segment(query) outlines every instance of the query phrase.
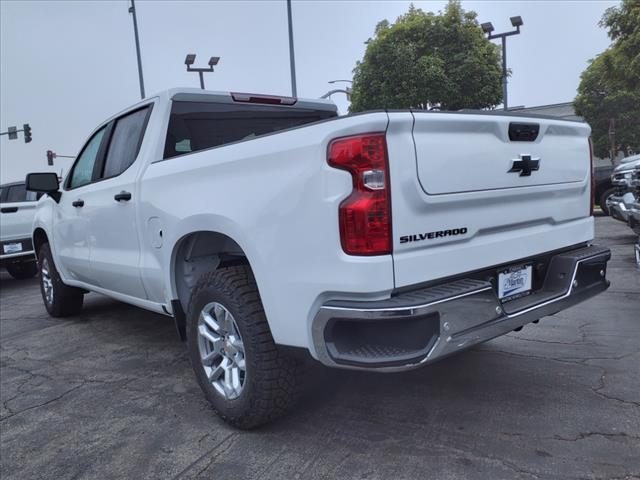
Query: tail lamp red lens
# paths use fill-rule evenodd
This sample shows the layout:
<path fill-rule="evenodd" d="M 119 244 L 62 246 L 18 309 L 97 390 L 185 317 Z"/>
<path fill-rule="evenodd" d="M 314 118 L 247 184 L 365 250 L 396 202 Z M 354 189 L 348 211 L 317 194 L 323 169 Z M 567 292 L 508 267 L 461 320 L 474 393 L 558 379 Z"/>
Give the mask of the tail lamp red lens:
<path fill-rule="evenodd" d="M 352 255 L 381 255 L 390 254 L 392 249 L 391 213 L 389 173 L 385 133 L 372 133 L 341 138 L 331 141 L 328 150 L 328 162 L 330 166 L 348 171 L 351 175 L 353 188 L 351 194 L 339 205 L 339 224 L 342 247 L 345 253 Z"/>
<path fill-rule="evenodd" d="M 592 216 L 594 215 L 595 195 L 595 180 L 594 176 L 593 153 L 593 144 L 592 139 L 590 136 L 588 140 L 589 145 L 590 161 L 590 215 Z"/>

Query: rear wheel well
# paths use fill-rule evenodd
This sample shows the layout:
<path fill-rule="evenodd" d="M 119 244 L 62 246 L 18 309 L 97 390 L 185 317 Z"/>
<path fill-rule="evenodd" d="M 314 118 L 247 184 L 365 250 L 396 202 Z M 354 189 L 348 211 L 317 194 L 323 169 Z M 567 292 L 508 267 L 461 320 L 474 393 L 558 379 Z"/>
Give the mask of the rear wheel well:
<path fill-rule="evenodd" d="M 36 228 L 33 234 L 33 245 L 36 258 L 43 244 L 49 243 L 47 235 L 45 231 L 41 228 Z"/>
<path fill-rule="evenodd" d="M 173 260 L 173 279 L 177 296 L 184 312 L 188 311 L 188 304 L 192 290 L 201 276 L 205 273 L 221 268 L 231 266 L 249 264 L 246 255 L 238 243 L 228 236 L 222 233 L 207 231 L 189 233 L 177 243 Z"/>

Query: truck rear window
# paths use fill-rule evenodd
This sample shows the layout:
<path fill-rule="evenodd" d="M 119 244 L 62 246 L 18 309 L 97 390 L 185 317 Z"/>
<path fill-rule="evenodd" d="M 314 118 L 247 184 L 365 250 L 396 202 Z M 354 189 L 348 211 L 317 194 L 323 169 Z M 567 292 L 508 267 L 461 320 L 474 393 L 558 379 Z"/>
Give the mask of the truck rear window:
<path fill-rule="evenodd" d="M 164 159 L 244 140 L 337 116 L 335 112 L 318 110 L 261 105 L 202 102 L 173 101 L 164 151 Z"/>

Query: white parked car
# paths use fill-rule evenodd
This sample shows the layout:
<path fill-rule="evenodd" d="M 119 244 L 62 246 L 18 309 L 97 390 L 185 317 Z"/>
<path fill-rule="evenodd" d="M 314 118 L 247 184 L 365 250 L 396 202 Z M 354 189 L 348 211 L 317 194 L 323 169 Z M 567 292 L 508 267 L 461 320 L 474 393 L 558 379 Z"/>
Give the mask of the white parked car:
<path fill-rule="evenodd" d="M 415 368 L 508 332 L 587 299 L 609 287 L 605 272 L 610 250 L 590 244 L 594 234 L 589 129 L 585 123 L 489 112 L 442 113 L 421 111 L 382 111 L 337 117 L 335 105 L 326 101 L 174 88 L 147 99 L 107 120 L 90 135 L 61 187 L 54 174 L 31 174 L 27 180 L 29 189 L 49 194 L 39 202 L 32 235 L 40 266 L 44 304 L 53 317 L 79 313 L 87 289 L 146 309 L 173 316 L 179 333 L 185 338 L 198 382 L 218 413 L 231 424 L 247 429 L 271 420 L 286 411 L 294 400 L 304 358 L 310 357 L 330 367 L 389 372 Z"/>
<path fill-rule="evenodd" d="M 20 279 L 30 278 L 36 275 L 37 269 L 32 243 L 32 226 L 35 213 L 37 197 L 36 193 L 26 191 L 24 182 L 17 182 L 0 186 L 0 265 L 4 267 L 13 278 Z"/>

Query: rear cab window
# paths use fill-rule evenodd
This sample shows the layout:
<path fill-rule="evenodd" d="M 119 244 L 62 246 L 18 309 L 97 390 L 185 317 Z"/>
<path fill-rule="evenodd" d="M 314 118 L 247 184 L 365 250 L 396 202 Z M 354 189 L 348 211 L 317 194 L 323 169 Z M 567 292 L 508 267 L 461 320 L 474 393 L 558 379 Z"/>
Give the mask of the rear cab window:
<path fill-rule="evenodd" d="M 307 108 L 246 103 L 219 103 L 208 101 L 189 101 L 173 100 L 164 150 L 164 158 L 166 159 L 231 143 L 251 139 L 283 130 L 323 120 L 337 116 L 336 111 Z"/>

